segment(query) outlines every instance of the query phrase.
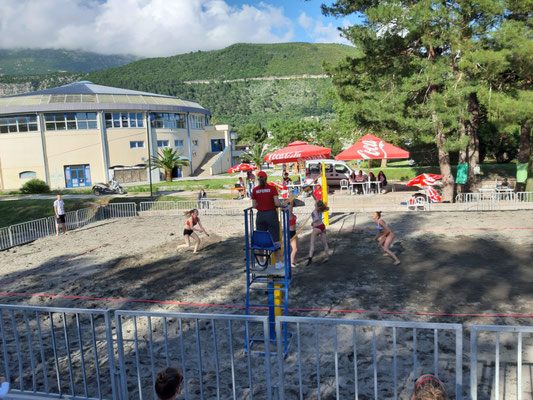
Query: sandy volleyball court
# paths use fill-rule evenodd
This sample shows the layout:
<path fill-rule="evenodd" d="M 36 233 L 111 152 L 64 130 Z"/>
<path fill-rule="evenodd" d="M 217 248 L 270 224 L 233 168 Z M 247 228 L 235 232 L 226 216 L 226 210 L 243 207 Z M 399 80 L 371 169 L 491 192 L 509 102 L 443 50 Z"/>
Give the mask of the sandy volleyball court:
<path fill-rule="evenodd" d="M 453 314 L 531 314 L 533 295 L 530 289 L 533 282 L 532 260 L 533 220 L 528 211 L 487 213 L 408 213 L 384 214 L 384 218 L 396 233 L 394 248 L 403 263 L 395 267 L 372 239 L 375 232 L 371 214 L 332 214 L 328 237 L 331 255 L 328 263 L 322 263 L 323 253 L 319 243 L 313 266 L 306 267 L 309 227 L 304 228 L 300 240 L 299 263 L 290 292 L 290 306 L 297 309 L 316 308 L 333 311 L 311 312 L 312 316 L 330 315 L 335 309 L 373 311 L 348 317 L 377 317 L 376 311 L 419 312 Z M 129 302 L 118 299 L 153 300 L 180 303 L 195 303 L 242 306 L 245 300 L 243 217 L 203 216 L 202 223 L 213 234 L 209 237 L 202 236 L 202 248 L 199 254 L 175 249 L 182 241 L 182 218 L 173 217 L 143 217 L 105 221 L 82 228 L 59 237 L 48 237 L 0 253 L 3 276 L 0 282 L 3 302 L 75 307 L 163 309 L 177 311 L 195 311 L 226 312 L 230 309 L 158 303 Z M 451 318 L 433 315 L 415 319 L 447 321 Z M 386 318 L 413 319 L 414 315 L 390 314 Z M 501 322 L 501 318 L 482 318 L 483 323 Z M 513 323 L 529 323 L 529 320 L 512 318 Z M 454 320 L 463 322 L 473 317 L 462 317 Z M 84 297 L 104 298 L 113 300 L 91 300 Z M 34 296 L 37 294 L 55 295 L 60 297 Z M 300 224 L 306 218 L 303 214 L 299 219 Z M 310 314 L 295 310 L 295 314 Z M 242 312 L 237 308 L 231 312 Z"/>
<path fill-rule="evenodd" d="M 309 243 L 309 226 L 303 230 L 300 240 L 299 265 L 293 272 L 294 276 L 289 295 L 290 315 L 375 320 L 445 322 L 476 324 L 532 325 L 533 286 L 533 220 L 529 211 L 481 212 L 384 213 L 383 217 L 397 235 L 393 248 L 402 262 L 396 267 L 373 240 L 376 231 L 370 213 L 332 213 L 328 230 L 330 260 L 325 264 L 321 244 L 317 245 L 313 265 L 305 266 Z M 201 251 L 197 254 L 175 248 L 183 242 L 183 217 L 142 217 L 108 220 L 73 231 L 59 237 L 48 237 L 0 253 L 3 276 L 0 282 L 2 303 L 86 308 L 243 314 L 246 290 L 243 217 L 202 216 L 202 223 L 210 233 L 210 237 L 202 236 Z M 443 363 L 447 366 L 441 375 L 448 383 L 453 382 L 454 336 L 444 333 L 440 339 Z M 373 377 L 371 360 L 362 358 L 358 363 L 360 367 L 361 398 L 371 397 Z M 340 374 L 348 377 L 354 370 L 345 329 L 339 329 L 340 346 L 347 346 L 340 361 Z M 304 371 L 305 388 L 304 398 L 314 398 L 314 354 L 309 350 L 307 367 Z M 390 369 L 379 368 L 380 395 L 390 398 Z M 420 363 L 433 358 L 424 348 L 431 348 L 432 336 L 420 336 Z M 408 364 L 399 364 L 402 368 L 400 398 L 410 393 Z M 335 393 L 335 380 L 324 378 L 323 387 L 327 399 Z M 314 345 L 313 332 L 302 332 L 302 341 L 310 350 Z M 291 399 L 298 397 L 298 387 L 289 383 L 287 390 Z M 331 349 L 331 338 L 322 335 L 324 355 Z M 368 332 L 360 338 L 362 346 L 369 346 L 373 336 Z M 408 332 L 400 335 L 409 354 L 411 344 Z M 287 381 L 298 382 L 294 368 L 287 372 Z M 323 373 L 331 376 L 333 365 L 328 360 Z M 526 363 L 533 361 L 533 356 L 528 349 L 523 358 Z M 353 380 L 342 378 L 346 388 L 353 387 Z M 294 367 L 295 356 L 293 351 L 286 362 Z M 509 379 L 510 394 L 516 382 L 513 374 Z M 149 380 L 151 372 L 148 364 L 142 374 Z M 259 302 L 266 302 L 265 293 L 258 291 Z M 491 376 L 485 382 L 490 399 Z M 300 214 L 298 220 L 301 224 L 308 215 Z M 524 338 L 524 346 L 530 346 L 531 338 Z M 528 377 L 524 384 L 532 386 Z M 194 378 L 189 384 L 194 388 Z"/>

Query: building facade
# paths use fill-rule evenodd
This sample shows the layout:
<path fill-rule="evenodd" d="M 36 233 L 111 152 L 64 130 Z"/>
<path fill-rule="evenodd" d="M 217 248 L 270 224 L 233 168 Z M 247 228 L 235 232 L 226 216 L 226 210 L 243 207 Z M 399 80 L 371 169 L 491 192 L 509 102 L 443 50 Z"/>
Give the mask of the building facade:
<path fill-rule="evenodd" d="M 5 189 L 19 189 L 28 179 L 37 178 L 43 180 L 52 188 L 66 188 L 89 187 L 98 182 L 108 182 L 113 176 L 122 182 L 139 182 L 148 180 L 146 165 L 150 156 L 155 156 L 164 147 L 176 148 L 182 156 L 189 160 L 190 166 L 173 170 L 173 177 L 193 175 L 203 164 L 209 163 L 209 174 L 221 173 L 232 166 L 232 140 L 235 136 L 228 125 L 210 126 L 210 112 L 198 104 L 169 96 L 103 86 L 83 81 L 56 88 L 0 98 L 0 188 Z M 155 169 L 151 174 L 154 182 L 161 180 L 161 172 Z"/>

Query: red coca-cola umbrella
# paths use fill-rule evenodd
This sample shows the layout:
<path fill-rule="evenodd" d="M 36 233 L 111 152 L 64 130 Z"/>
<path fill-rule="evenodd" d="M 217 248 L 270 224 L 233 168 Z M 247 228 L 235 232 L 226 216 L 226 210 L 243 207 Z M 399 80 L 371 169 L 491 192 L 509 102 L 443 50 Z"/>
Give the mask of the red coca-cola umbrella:
<path fill-rule="evenodd" d="M 428 173 L 424 173 L 412 179 L 407 182 L 407 186 L 430 186 L 436 183 L 436 180 L 442 179 L 443 175 L 432 174 Z"/>
<path fill-rule="evenodd" d="M 335 157 L 336 160 L 359 160 L 382 159 L 390 159 L 409 158 L 409 152 L 388 143 L 379 138 L 369 134 L 367 134 L 360 139 L 352 146 Z"/>
<path fill-rule="evenodd" d="M 424 173 L 412 179 L 407 182 L 407 186 L 420 186 L 425 187 L 427 196 L 430 199 L 434 202 L 440 202 L 442 201 L 441 197 L 431 186 L 436 183 L 436 181 L 443 178 L 443 175 Z"/>
<path fill-rule="evenodd" d="M 286 147 L 266 155 L 264 159 L 267 163 L 272 163 L 276 164 L 283 163 L 289 163 L 298 162 L 304 160 L 326 159 L 331 156 L 331 149 L 324 147 L 314 145 L 310 145 L 302 141 L 296 141 L 291 143 Z"/>
<path fill-rule="evenodd" d="M 288 190 L 288 187 L 282 183 L 269 181 L 268 184 L 268 185 L 276 187 L 279 190 Z"/>
<path fill-rule="evenodd" d="M 229 169 L 227 172 L 231 174 L 237 172 L 247 171 L 256 170 L 257 168 L 256 166 L 249 164 L 245 163 L 242 163 L 238 164 Z"/>

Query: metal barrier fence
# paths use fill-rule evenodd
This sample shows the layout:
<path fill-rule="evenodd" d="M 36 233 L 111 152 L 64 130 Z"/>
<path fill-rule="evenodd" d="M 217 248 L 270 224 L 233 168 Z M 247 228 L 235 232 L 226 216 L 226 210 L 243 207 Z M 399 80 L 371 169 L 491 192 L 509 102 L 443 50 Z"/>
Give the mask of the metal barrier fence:
<path fill-rule="evenodd" d="M 278 340 L 278 354 L 282 354 L 282 327 L 292 333 L 294 347 L 288 358 L 278 357 L 279 381 L 279 398 L 334 398 L 338 399 L 355 398 L 372 398 L 376 399 L 393 398 L 411 398 L 415 380 L 422 374 L 431 373 L 439 377 L 456 399 L 462 399 L 462 360 L 463 348 L 462 325 L 458 324 L 350 320 L 343 319 L 287 317 L 276 318 L 276 329 Z"/>
<path fill-rule="evenodd" d="M 533 326 L 500 326 L 472 325 L 471 330 L 471 343 L 470 376 L 471 396 L 472 400 L 483 399 L 506 399 L 511 398 L 519 400 L 525 398 L 530 399 L 533 391 L 533 355 L 530 348 L 533 344 Z"/>
<path fill-rule="evenodd" d="M 125 399 L 155 399 L 154 386 L 156 372 L 168 366 L 178 367 L 184 376 L 181 394 L 188 400 L 196 399 L 349 398 L 411 398 L 416 378 L 427 373 L 435 374 L 445 383 L 450 398 L 461 399 L 468 391 L 472 400 L 483 399 L 531 398 L 533 379 L 533 326 L 470 326 L 470 388 L 464 391 L 462 378 L 463 364 L 463 325 L 457 324 L 355 320 L 296 317 L 278 317 L 276 321 L 276 340 L 271 341 L 267 316 L 127 311 L 117 310 L 112 319 L 110 311 L 61 308 L 0 305 L 0 372 L 11 384 L 10 394 L 17 398 Z M 273 357 L 265 357 L 246 350 L 245 343 L 251 336 L 264 338 L 261 351 L 266 354 L 278 351 Z M 286 328 L 292 338 L 288 356 L 283 356 L 283 332 Z"/>
<path fill-rule="evenodd" d="M 484 211 L 488 210 L 492 211 L 497 210 L 512 210 L 533 209 L 533 192 L 501 192 L 493 191 L 495 192 L 473 193 L 461 193 L 456 196 L 455 202 L 461 210 Z"/>
<path fill-rule="evenodd" d="M 212 199 L 204 199 L 202 200 L 174 201 L 154 202 L 141 202 L 139 207 L 140 211 L 140 215 L 153 216 L 157 216 L 180 215 L 184 212 L 193 209 L 198 209 L 200 215 L 241 215 L 244 209 L 251 206 L 250 201 L 244 200 L 239 201 Z"/>
<path fill-rule="evenodd" d="M 30 399 L 36 396 L 88 399 L 116 398 L 117 394 L 114 376 L 115 363 L 109 311 L 61 308 L 14 306 L 0 305 L 1 360 L 0 365 L 0 373 L 12 384 L 10 393 Z"/>
<path fill-rule="evenodd" d="M 255 335 L 265 337 L 265 343 L 269 342 L 268 316 L 225 315 L 217 314 L 161 313 L 126 311 L 117 311 L 115 315 L 121 384 L 123 399 L 149 399 L 156 398 L 154 391 L 155 375 L 158 371 L 168 366 L 179 367 L 184 377 L 184 384 L 181 392 L 185 399 L 255 399 L 271 399 L 272 394 L 270 357 L 256 357 L 244 351 L 247 333 L 253 331 Z"/>

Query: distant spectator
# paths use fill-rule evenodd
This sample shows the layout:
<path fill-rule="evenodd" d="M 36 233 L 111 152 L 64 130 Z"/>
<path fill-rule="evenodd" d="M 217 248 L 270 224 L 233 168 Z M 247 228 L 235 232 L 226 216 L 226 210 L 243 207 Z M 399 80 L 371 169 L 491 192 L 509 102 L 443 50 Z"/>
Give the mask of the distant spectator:
<path fill-rule="evenodd" d="M 415 162 L 413 159 L 409 159 L 409 166 L 412 167 L 414 166 Z"/>
<path fill-rule="evenodd" d="M 61 222 L 62 226 L 63 233 L 66 233 L 66 225 L 65 206 L 60 194 L 57 194 L 57 199 L 53 202 L 54 211 L 56 218 L 56 236 L 60 235 L 59 234 L 59 225 Z"/>
<path fill-rule="evenodd" d="M 284 176 L 283 177 L 283 184 L 286 185 L 290 184 L 292 180 L 291 179 L 289 176 L 288 172 L 285 172 Z"/>
<path fill-rule="evenodd" d="M 247 191 L 247 197 L 251 198 L 251 195 L 253 190 L 255 186 L 255 176 L 252 171 L 248 171 L 247 178 L 247 186 L 248 190 Z"/>
<path fill-rule="evenodd" d="M 351 175 L 350 173 L 349 182 L 351 183 L 355 183 L 356 181 L 356 175 L 355 171 L 352 171 Z"/>
<path fill-rule="evenodd" d="M 376 190 L 376 186 L 377 184 L 375 183 L 377 180 L 376 176 L 372 173 L 374 172 L 369 172 L 369 174 L 368 179 L 370 183 L 370 187 L 371 191 L 375 191 Z"/>
<path fill-rule="evenodd" d="M 362 170 L 359 170 L 359 172 L 357 176 L 355 178 L 355 182 L 360 184 L 356 185 L 356 192 L 359 194 L 364 194 L 364 188 L 362 183 L 365 182 L 366 182 L 366 178 L 363 174 Z"/>
<path fill-rule="evenodd" d="M 157 395 L 159 400 L 174 400 L 179 392 L 183 381 L 183 377 L 176 368 L 168 367 L 157 374 L 155 385 L 155 391 Z"/>
<path fill-rule="evenodd" d="M 9 382 L 6 381 L 5 377 L 1 376 L 0 379 L 0 399 L 2 399 L 6 397 L 9 391 L 10 386 Z"/>
<path fill-rule="evenodd" d="M 508 189 L 509 187 L 510 186 L 507 178 L 504 178 L 501 184 L 501 187 L 505 189 Z"/>
<path fill-rule="evenodd" d="M 198 195 L 198 208 L 208 208 L 208 204 L 206 198 L 207 200 L 207 195 L 204 189 L 201 189 L 201 190 Z"/>
<path fill-rule="evenodd" d="M 429 374 L 420 376 L 415 383 L 414 393 L 412 399 L 413 400 L 447 400 L 448 398 L 444 384 L 436 376 Z"/>
<path fill-rule="evenodd" d="M 237 183 L 240 187 L 245 188 L 245 183 L 242 177 L 239 177 L 239 179 Z"/>
<path fill-rule="evenodd" d="M 377 179 L 380 183 L 381 181 L 381 186 L 382 190 L 386 185 L 387 187 L 387 180 L 385 174 L 381 171 L 379 171 Z"/>

